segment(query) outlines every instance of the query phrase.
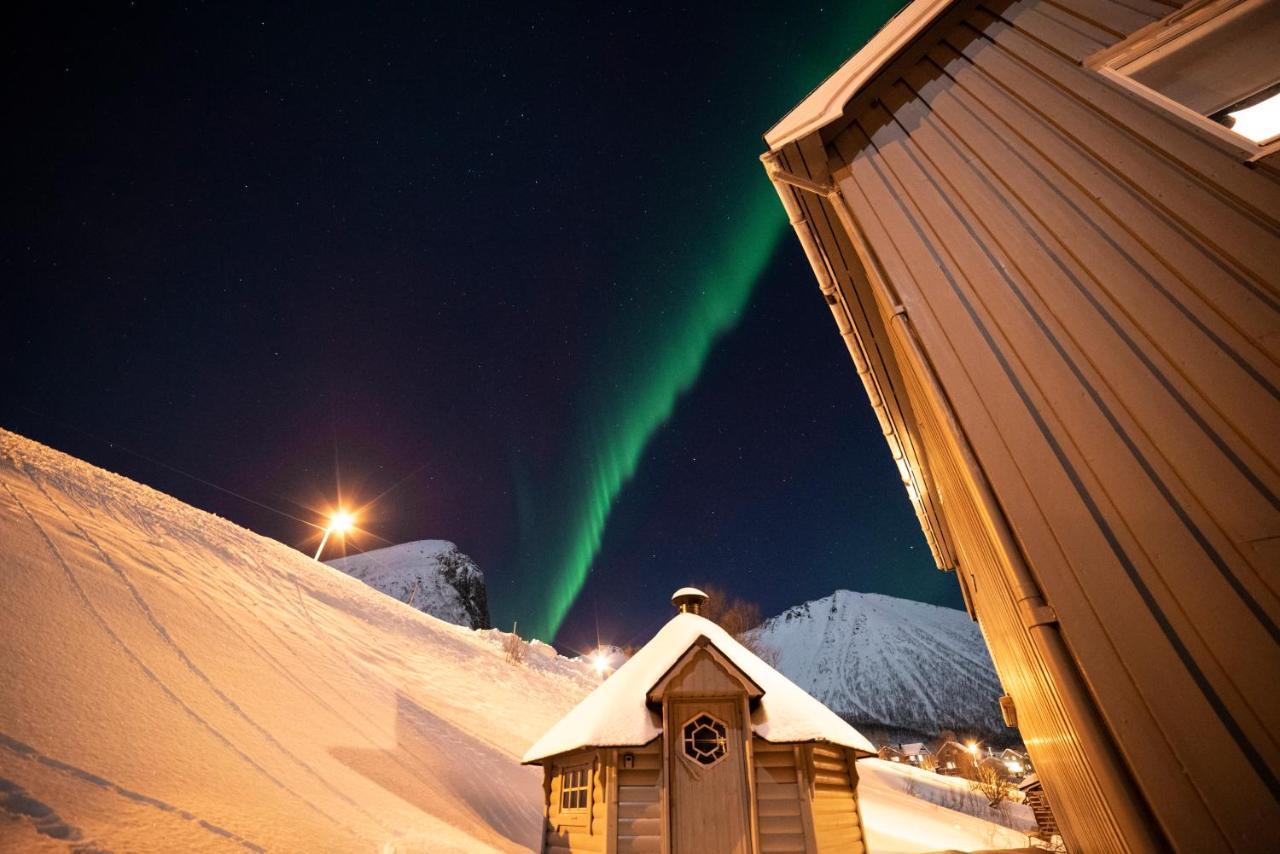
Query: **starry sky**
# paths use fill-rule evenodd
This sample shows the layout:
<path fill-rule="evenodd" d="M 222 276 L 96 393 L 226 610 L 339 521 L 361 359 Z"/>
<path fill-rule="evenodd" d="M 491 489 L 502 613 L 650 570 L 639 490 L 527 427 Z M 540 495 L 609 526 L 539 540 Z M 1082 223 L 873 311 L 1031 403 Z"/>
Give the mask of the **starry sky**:
<path fill-rule="evenodd" d="M 955 581 L 935 570 L 842 342 L 759 162 L 763 132 L 869 38 L 898 9 L 895 0 L 829 5 L 813 3 L 725 7 L 586 5 L 271 4 L 265 9 L 225 4 L 96 3 L 73 13 L 48 6 L 15 15 L 3 38 L 6 92 L 0 261 L 6 283 L 0 424 L 311 553 L 319 514 L 341 492 L 347 505 L 367 505 L 353 550 L 430 537 L 453 540 L 485 570 L 495 622 L 575 648 L 644 641 L 669 615 L 668 593 L 689 581 L 712 581 L 760 605 L 766 615 L 844 587 L 961 607 Z"/>

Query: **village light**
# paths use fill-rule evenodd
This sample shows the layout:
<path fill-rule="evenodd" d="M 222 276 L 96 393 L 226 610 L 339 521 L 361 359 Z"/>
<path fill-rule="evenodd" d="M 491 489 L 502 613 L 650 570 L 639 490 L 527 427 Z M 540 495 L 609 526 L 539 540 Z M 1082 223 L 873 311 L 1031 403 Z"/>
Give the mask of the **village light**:
<path fill-rule="evenodd" d="M 331 534 L 337 533 L 341 538 L 354 527 L 355 519 L 354 515 L 344 510 L 340 509 L 330 515 L 329 523 L 325 529 L 322 539 L 313 559 L 318 562 Z"/>
<path fill-rule="evenodd" d="M 970 742 L 966 746 L 966 748 L 972 755 L 976 756 L 978 751 L 978 744 L 975 742 Z"/>
<path fill-rule="evenodd" d="M 606 673 L 609 669 L 609 658 L 603 650 L 597 649 L 590 657 L 592 665 L 598 675 L 603 678 Z"/>

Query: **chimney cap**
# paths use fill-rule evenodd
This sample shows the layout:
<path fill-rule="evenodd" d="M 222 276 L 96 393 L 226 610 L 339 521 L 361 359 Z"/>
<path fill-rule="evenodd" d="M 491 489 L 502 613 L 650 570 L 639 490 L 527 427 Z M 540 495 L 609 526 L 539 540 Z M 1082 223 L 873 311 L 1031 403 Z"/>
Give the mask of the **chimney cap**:
<path fill-rule="evenodd" d="M 687 612 L 700 615 L 702 604 L 709 599 L 709 595 L 699 589 L 687 586 L 679 589 L 672 595 L 671 600 L 679 612 L 683 613 Z"/>

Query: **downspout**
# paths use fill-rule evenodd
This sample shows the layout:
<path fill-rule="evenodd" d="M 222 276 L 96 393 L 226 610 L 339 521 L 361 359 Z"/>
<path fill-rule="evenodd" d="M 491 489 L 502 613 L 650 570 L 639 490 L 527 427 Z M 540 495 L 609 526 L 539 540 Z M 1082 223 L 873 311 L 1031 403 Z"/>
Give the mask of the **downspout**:
<path fill-rule="evenodd" d="M 821 196 L 831 203 L 853 246 L 872 286 L 879 289 L 887 304 L 892 306 L 892 320 L 899 325 L 904 340 L 919 365 L 959 450 L 961 460 L 975 488 L 982 508 L 991 523 L 1000 547 L 1007 558 L 1010 581 L 1021 620 L 1034 646 L 1058 687 L 1058 696 L 1087 744 L 1108 746 L 1090 751 L 1089 766 L 1099 784 L 1099 790 L 1117 823 L 1115 837 L 1124 839 L 1134 850 L 1160 850 L 1168 845 L 1154 833 L 1155 820 L 1133 794 L 1139 790 L 1127 768 L 1117 760 L 1119 751 L 1068 649 L 1055 610 L 1049 606 L 1016 541 L 1007 518 L 961 424 L 897 292 L 875 262 L 865 236 L 853 218 L 838 187 L 817 183 L 788 173 L 779 166 L 775 152 L 761 157 L 813 265 L 815 255 L 824 260 L 819 281 L 825 295 L 835 288 L 832 277 L 803 215 L 797 216 L 798 205 L 787 186 Z M 860 375 L 866 363 L 855 353 Z M 843 336 L 846 327 L 836 316 Z"/>
<path fill-rule="evenodd" d="M 808 260 L 861 380 L 908 495 L 937 567 L 945 572 L 955 569 L 942 553 L 932 526 L 923 507 L 922 493 L 904 453 L 903 445 L 890 417 L 877 379 L 870 368 L 868 360 L 837 286 L 834 273 L 825 254 L 816 241 L 811 225 L 791 187 L 830 199 L 839 192 L 833 187 L 796 176 L 782 169 L 776 152 L 766 152 L 761 159 L 786 212 L 790 223 Z"/>

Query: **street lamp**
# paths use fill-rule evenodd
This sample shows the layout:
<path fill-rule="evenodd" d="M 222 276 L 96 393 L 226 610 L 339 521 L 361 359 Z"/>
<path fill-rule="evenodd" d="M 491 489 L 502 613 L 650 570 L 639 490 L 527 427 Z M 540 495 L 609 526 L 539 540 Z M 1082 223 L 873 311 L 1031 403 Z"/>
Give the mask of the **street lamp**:
<path fill-rule="evenodd" d="M 331 534 L 336 533 L 341 537 L 354 527 L 355 517 L 346 511 L 340 509 L 329 516 L 329 525 L 325 528 L 323 536 L 314 558 L 317 562 Z"/>

